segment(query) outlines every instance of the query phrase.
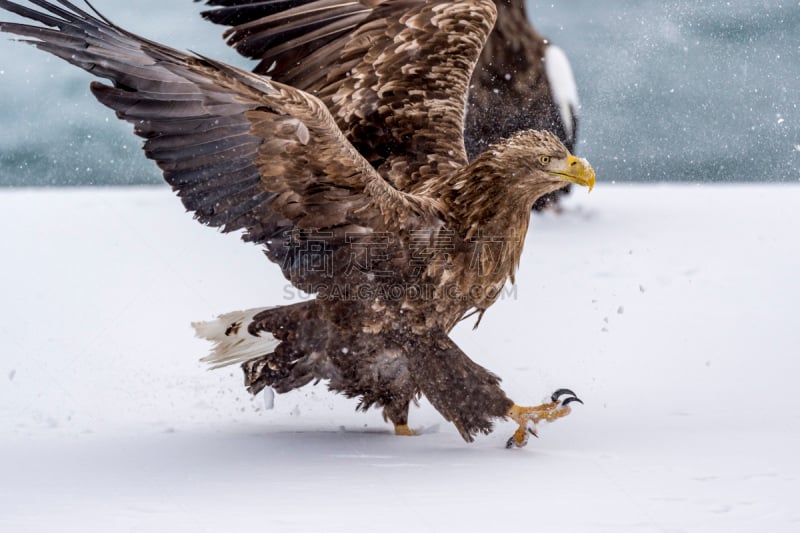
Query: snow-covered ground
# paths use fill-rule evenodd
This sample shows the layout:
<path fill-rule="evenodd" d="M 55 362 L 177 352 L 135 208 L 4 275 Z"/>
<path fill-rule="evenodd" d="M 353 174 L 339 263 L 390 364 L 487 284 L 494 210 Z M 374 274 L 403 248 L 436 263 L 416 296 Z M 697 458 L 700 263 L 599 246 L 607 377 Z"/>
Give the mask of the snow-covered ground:
<path fill-rule="evenodd" d="M 208 347 L 193 337 L 189 322 L 240 308 L 282 303 L 298 297 L 257 249 L 195 223 L 166 188 L 7 190 L 0 193 L 0 295 L 0 531 L 66 532 L 393 531 L 680 532 L 800 531 L 800 402 L 795 391 L 800 374 L 800 240 L 798 234 L 800 186 L 599 186 L 592 194 L 573 194 L 564 213 L 536 217 L 519 273 L 516 295 L 490 309 L 477 332 L 465 323 L 454 335 L 468 354 L 503 377 L 507 393 L 519 403 L 536 403 L 557 387 L 571 387 L 587 402 L 566 419 L 546 427 L 523 451 L 502 448 L 514 427 L 502 422 L 493 434 L 468 445 L 427 403 L 412 411 L 411 425 L 424 431 L 416 438 L 394 437 L 378 412 L 354 413 L 355 402 L 333 396 L 321 386 L 277 397 L 272 411 L 242 390 L 238 368 L 208 373 L 198 361 Z"/>

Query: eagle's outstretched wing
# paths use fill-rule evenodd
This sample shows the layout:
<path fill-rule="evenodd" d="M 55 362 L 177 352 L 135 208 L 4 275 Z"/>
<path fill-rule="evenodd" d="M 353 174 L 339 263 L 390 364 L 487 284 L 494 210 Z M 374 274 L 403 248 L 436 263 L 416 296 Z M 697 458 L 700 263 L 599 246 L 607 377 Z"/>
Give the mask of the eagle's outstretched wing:
<path fill-rule="evenodd" d="M 413 191 L 415 187 L 466 165 L 468 161 L 464 145 L 464 116 L 470 78 L 483 46 L 494 24 L 496 10 L 492 0 L 460 0 L 456 2 L 436 0 L 388 0 L 375 7 L 369 17 L 357 27 L 342 50 L 339 61 L 319 90 L 319 96 L 328 106 L 341 129 L 367 160 L 398 188 Z"/>
<path fill-rule="evenodd" d="M 223 23 L 242 23 L 228 31 L 229 42 L 245 55 L 263 60 L 255 70 L 317 95 L 326 103 L 340 128 L 366 159 L 399 189 L 410 190 L 433 177 L 465 165 L 467 161 L 463 140 L 464 112 L 470 77 L 496 17 L 496 10 L 492 0 L 388 0 L 379 3 L 368 0 L 345 2 L 338 0 L 243 2 L 239 0 L 213 0 L 211 4 L 226 6 L 206 13 L 209 19 Z"/>
<path fill-rule="evenodd" d="M 253 74 L 200 57 L 185 54 L 137 36 L 80 9 L 66 0 L 58 0 L 61 7 L 43 0 L 30 0 L 45 11 L 40 11 L 5 0 L 0 0 L 1 7 L 48 27 L 0 22 L 0 29 L 26 37 L 30 43 L 113 83 L 113 87 L 94 82 L 91 87 L 96 97 L 134 125 L 135 132 L 146 139 L 144 150 L 162 169 L 166 180 L 200 221 L 228 232 L 243 229 L 245 239 L 265 245 L 272 260 L 281 263 L 288 278 L 305 289 L 314 282 L 313 269 L 302 268 L 298 240 L 310 238 L 293 232 L 308 230 L 322 232 L 328 250 L 375 233 L 397 234 L 421 226 L 429 228 L 436 222 L 436 202 L 400 192 L 383 179 L 345 138 L 323 103 L 314 96 Z M 348 108 L 357 111 L 355 102 Z"/>

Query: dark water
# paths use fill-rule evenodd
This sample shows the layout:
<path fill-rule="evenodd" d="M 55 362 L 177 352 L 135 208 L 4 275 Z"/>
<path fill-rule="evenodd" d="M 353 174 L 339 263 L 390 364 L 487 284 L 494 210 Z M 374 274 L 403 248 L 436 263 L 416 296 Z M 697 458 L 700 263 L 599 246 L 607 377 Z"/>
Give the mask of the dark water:
<path fill-rule="evenodd" d="M 603 181 L 757 181 L 798 182 L 800 173 L 800 3 L 735 0 L 727 2 L 590 1 L 574 0 L 556 3 L 529 1 L 529 13 L 539 29 L 567 51 L 573 64 L 582 100 L 579 153 L 589 158 Z M 88 93 L 88 75 L 44 53 L 3 39 L 0 45 L 0 185 L 66 185 L 160 183 L 158 169 L 141 155 L 139 139 Z M 199 19 L 200 6 L 188 0 L 96 0 L 95 5 L 117 23 L 148 37 L 246 66 L 220 40 L 221 29 Z"/>

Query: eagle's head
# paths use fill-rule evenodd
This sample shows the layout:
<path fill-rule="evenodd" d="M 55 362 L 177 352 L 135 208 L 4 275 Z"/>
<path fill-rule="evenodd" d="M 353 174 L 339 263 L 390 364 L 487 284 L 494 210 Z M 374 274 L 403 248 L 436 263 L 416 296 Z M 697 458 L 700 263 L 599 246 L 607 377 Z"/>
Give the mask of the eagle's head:
<path fill-rule="evenodd" d="M 570 183 L 588 187 L 590 192 L 595 183 L 595 172 L 587 160 L 573 155 L 555 135 L 547 131 L 528 130 L 518 133 L 495 147 L 496 152 L 503 161 L 503 165 L 507 170 L 508 185 L 528 201 L 534 196 L 538 197 L 558 189 Z"/>
<path fill-rule="evenodd" d="M 593 189 L 596 174 L 587 160 L 573 156 L 555 135 L 546 131 L 526 130 L 492 146 L 461 171 L 453 174 L 447 182 L 448 190 L 440 197 L 448 204 L 454 218 L 461 221 L 468 236 L 477 231 L 505 231 L 513 225 L 520 234 L 526 232 L 532 205 L 540 198 L 572 183 Z"/>

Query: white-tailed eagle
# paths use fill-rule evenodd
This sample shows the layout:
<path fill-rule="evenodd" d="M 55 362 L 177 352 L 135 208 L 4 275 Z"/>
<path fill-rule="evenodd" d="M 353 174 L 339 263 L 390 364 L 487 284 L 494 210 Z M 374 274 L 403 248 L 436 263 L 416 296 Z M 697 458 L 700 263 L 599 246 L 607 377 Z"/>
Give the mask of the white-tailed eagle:
<path fill-rule="evenodd" d="M 496 16 L 492 0 L 389 0 L 377 6 L 358 26 L 314 87 L 318 96 L 200 56 L 186 54 L 126 32 L 100 15 L 87 13 L 66 0 L 28 0 L 40 8 L 0 0 L 0 7 L 40 24 L 0 23 L 0 30 L 23 36 L 27 42 L 113 83 L 91 83 L 92 93 L 144 138 L 144 153 L 161 167 L 165 179 L 199 221 L 227 232 L 242 231 L 243 239 L 259 244 L 293 284 L 317 298 L 290 305 L 232 313 L 195 327 L 216 345 L 208 360 L 215 365 L 242 363 L 248 389 L 254 393 L 268 386 L 281 393 L 323 379 L 331 389 L 360 399 L 360 407 L 380 406 L 399 434 L 408 434 L 408 405 L 423 393 L 466 440 L 491 430 L 496 419 L 512 418 L 520 425 L 508 445 L 522 446 L 537 422 L 565 416 L 576 396 L 568 390 L 555 391 L 552 402 L 536 407 L 519 407 L 499 388 L 500 379 L 469 359 L 447 335 L 458 321 L 493 304 L 517 267 L 533 202 L 569 182 L 592 187 L 596 176 L 587 162 L 573 156 L 551 132 L 525 131 L 497 143 L 469 163 L 462 136 L 467 89 L 472 71 Z"/>

